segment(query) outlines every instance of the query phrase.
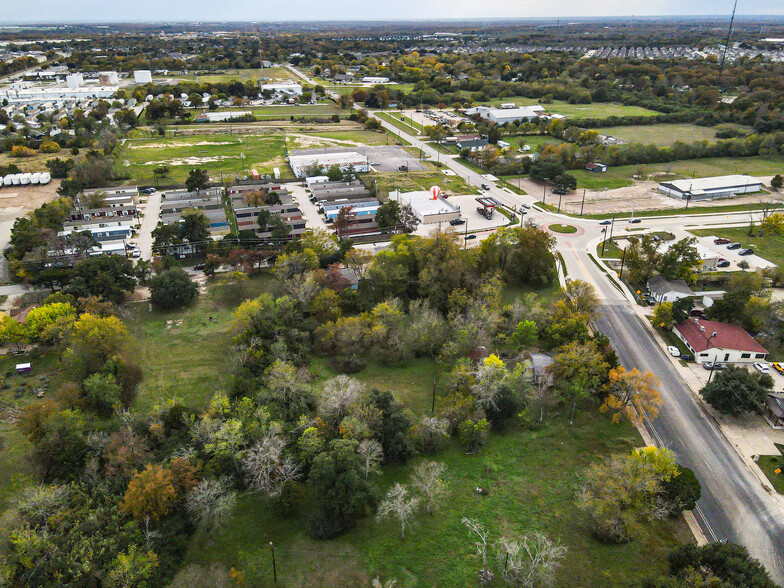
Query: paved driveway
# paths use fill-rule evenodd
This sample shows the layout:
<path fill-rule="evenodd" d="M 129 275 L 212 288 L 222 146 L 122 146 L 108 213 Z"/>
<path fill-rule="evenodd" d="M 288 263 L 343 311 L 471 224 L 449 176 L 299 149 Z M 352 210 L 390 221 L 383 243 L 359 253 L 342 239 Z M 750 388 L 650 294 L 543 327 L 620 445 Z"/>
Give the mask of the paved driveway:
<path fill-rule="evenodd" d="M 152 232 L 157 226 L 159 220 L 161 207 L 161 192 L 156 192 L 148 196 L 143 209 L 144 214 L 139 231 L 139 236 L 137 240 L 137 245 L 140 250 L 140 259 L 150 260 L 152 257 L 152 249 L 153 241 Z"/>

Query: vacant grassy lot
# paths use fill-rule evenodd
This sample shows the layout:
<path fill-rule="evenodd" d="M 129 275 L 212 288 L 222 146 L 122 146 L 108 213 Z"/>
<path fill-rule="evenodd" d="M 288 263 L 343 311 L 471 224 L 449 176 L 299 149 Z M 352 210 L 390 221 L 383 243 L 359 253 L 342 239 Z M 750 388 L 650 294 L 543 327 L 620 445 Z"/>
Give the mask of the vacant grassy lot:
<path fill-rule="evenodd" d="M 429 190 L 431 186 L 438 185 L 445 192 L 452 194 L 476 194 L 480 193 L 479 189 L 468 185 L 461 177 L 454 175 L 445 175 L 434 165 L 428 162 L 424 162 L 428 169 L 427 171 L 413 171 L 402 173 L 398 172 L 386 173 L 372 173 L 363 175 L 364 181 L 369 185 L 376 183 L 378 195 L 384 197 L 391 191 L 398 189 L 405 191 Z"/>
<path fill-rule="evenodd" d="M 340 109 L 335 103 L 329 102 L 324 103 L 300 105 L 281 105 L 220 108 L 214 111 L 208 112 L 225 112 L 236 111 L 245 112 L 249 111 L 253 113 L 256 118 L 262 120 L 278 120 L 287 119 L 292 116 L 296 117 L 307 116 L 331 116 L 335 114 L 344 115 L 350 114 L 350 111 Z M 204 108 L 193 108 L 188 110 L 195 116 L 204 111 Z"/>
<path fill-rule="evenodd" d="M 249 80 L 257 80 L 261 77 L 270 78 L 274 80 L 289 80 L 300 81 L 300 79 L 285 68 L 279 67 L 271 67 L 273 68 L 255 69 L 228 69 L 201 75 L 192 74 L 179 76 L 170 76 L 176 79 L 191 81 L 197 81 L 201 83 L 213 83 L 228 82 L 236 80 L 244 81 Z"/>
<path fill-rule="evenodd" d="M 659 145 L 669 145 L 679 141 L 690 143 L 706 140 L 712 142 L 716 140 L 716 132 L 714 128 L 687 124 L 656 124 L 652 125 L 644 125 L 605 127 L 597 129 L 601 134 L 612 136 L 630 143 L 652 144 Z"/>
<path fill-rule="evenodd" d="M 117 157 L 118 167 L 128 172 L 133 182 L 142 183 L 153 183 L 152 169 L 160 165 L 168 166 L 170 171 L 167 182 L 183 183 L 190 169 L 197 167 L 206 169 L 214 181 L 220 179 L 221 173 L 226 177 L 248 174 L 250 169 L 255 168 L 261 173 L 272 173 L 273 167 L 279 167 L 284 177 L 294 177 L 285 159 L 286 149 L 341 146 L 351 147 L 385 143 L 385 134 L 358 130 L 340 130 L 309 134 L 290 131 L 271 133 L 266 135 L 229 133 L 225 132 L 207 135 L 154 138 L 134 138 L 125 142 Z"/>
<path fill-rule="evenodd" d="M 221 562 L 244 572 L 251 585 L 263 586 L 272 585 L 269 541 L 275 542 L 279 582 L 285 586 L 366 586 L 373 577 L 398 580 L 400 586 L 473 586 L 476 572 L 482 566 L 475 553 L 474 541 L 460 521 L 463 516 L 475 517 L 491 530 L 493 539 L 540 531 L 562 542 L 569 549 L 563 565 L 557 575 L 556 586 L 629 586 L 666 569 L 666 553 L 675 542 L 689 540 L 688 531 L 680 520 L 651 525 L 646 536 L 623 546 L 602 545 L 591 537 L 573 503 L 582 469 L 606 454 L 628 451 L 640 441 L 631 426 L 614 424 L 595 409 L 578 413 L 575 424 L 571 428 L 563 414 L 553 418 L 544 428 L 532 432 L 515 428 L 492 435 L 487 447 L 476 456 L 467 456 L 455 445 L 435 456 L 447 465 L 449 488 L 441 510 L 434 515 L 419 515 L 418 524 L 403 541 L 394 523 L 365 518 L 351 533 L 332 541 L 314 541 L 305 534 L 306 515 L 300 514 L 288 520 L 276 516 L 260 497 L 244 496 L 231 523 L 209 542 L 197 539 L 192 542 L 187 560 L 200 563 Z M 414 463 L 385 469 L 380 481 L 382 488 L 406 479 Z M 430 393 L 430 381 L 420 381 L 419 392 L 426 400 Z M 313 497 L 307 495 L 299 512 L 308 512 Z M 474 488 L 486 488 L 490 494 L 480 497 Z"/>
<path fill-rule="evenodd" d="M 510 142 L 514 148 L 521 148 L 525 145 L 529 145 L 531 148 L 531 152 L 535 153 L 539 151 L 540 146 L 549 145 L 558 145 L 565 142 L 561 139 L 545 135 L 530 135 L 526 136 L 514 137 Z"/>
<path fill-rule="evenodd" d="M 393 112 L 375 112 L 374 114 L 379 118 L 390 123 L 397 128 L 407 133 L 417 135 L 422 131 L 422 125 L 399 113 Z"/>
<path fill-rule="evenodd" d="M 595 173 L 582 170 L 569 170 L 578 179 L 578 187 L 594 190 L 611 189 L 632 185 L 634 176 L 638 175 L 642 178 L 660 181 L 678 179 L 689 177 L 705 177 L 735 174 L 748 174 L 754 176 L 764 176 L 773 175 L 784 171 L 784 159 L 779 157 L 768 157 L 757 156 L 738 158 L 710 158 L 664 163 L 609 167 L 606 173 Z"/>
<path fill-rule="evenodd" d="M 755 228 L 753 236 L 749 234 L 749 227 L 735 228 L 697 229 L 689 230 L 696 235 L 701 236 L 715 235 L 718 237 L 725 237 L 741 243 L 743 247 L 750 247 L 754 249 L 756 254 L 780 266 L 784 264 L 784 235 L 772 235 L 770 234 L 762 235 L 759 229 Z"/>

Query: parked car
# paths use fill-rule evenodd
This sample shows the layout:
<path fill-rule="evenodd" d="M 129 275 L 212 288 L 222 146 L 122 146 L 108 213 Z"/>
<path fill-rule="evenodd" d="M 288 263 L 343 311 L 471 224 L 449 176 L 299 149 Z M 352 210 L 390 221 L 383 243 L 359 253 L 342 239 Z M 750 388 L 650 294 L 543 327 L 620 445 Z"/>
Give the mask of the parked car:
<path fill-rule="evenodd" d="M 668 345 L 667 350 L 673 357 L 680 357 L 681 353 L 679 349 L 675 346 L 669 346 Z"/>
<path fill-rule="evenodd" d="M 652 305 L 656 305 L 657 302 L 655 297 L 651 295 L 645 295 L 644 294 L 643 299 L 647 304 Z"/>
<path fill-rule="evenodd" d="M 149 188 L 144 188 L 140 190 L 140 193 L 143 194 L 147 195 L 152 194 L 156 192 L 156 189 L 152 187 L 147 187 Z"/>
<path fill-rule="evenodd" d="M 406 165 L 400 165 L 398 169 L 402 172 L 407 172 L 408 170 L 408 166 Z"/>
<path fill-rule="evenodd" d="M 714 244 L 719 245 L 725 245 L 730 243 L 730 239 L 724 238 L 718 238 L 714 239 Z"/>
<path fill-rule="evenodd" d="M 760 372 L 764 374 L 768 374 L 770 370 L 769 369 L 769 365 L 765 363 L 759 362 L 754 362 L 754 367 Z"/>
<path fill-rule="evenodd" d="M 724 365 L 718 362 L 714 364 L 713 362 L 706 362 L 702 364 L 704 369 L 708 370 L 719 371 L 720 371 L 724 369 Z"/>
<path fill-rule="evenodd" d="M 754 254 L 754 249 L 750 248 L 746 248 L 738 252 L 738 255 L 742 256 L 746 256 Z"/>
<path fill-rule="evenodd" d="M 468 234 L 465 238 L 465 240 L 472 240 L 477 238 L 477 236 L 473 234 L 469 235 Z"/>
<path fill-rule="evenodd" d="M 530 205 L 526 204 L 527 203 L 522 203 L 521 206 L 526 209 L 530 209 Z"/>
<path fill-rule="evenodd" d="M 139 248 L 134 248 L 131 253 L 131 257 L 134 258 L 139 258 L 141 254 L 141 252 Z"/>
<path fill-rule="evenodd" d="M 567 191 L 563 189 L 553 189 L 552 192 L 553 194 L 560 195 L 566 195 L 567 193 Z"/>
<path fill-rule="evenodd" d="M 463 219 L 454 219 L 450 221 L 450 225 L 455 226 L 465 224 L 465 220 Z"/>
<path fill-rule="evenodd" d="M 691 361 L 693 360 L 693 356 L 690 354 L 685 353 L 680 355 L 680 359 L 686 361 Z"/>
<path fill-rule="evenodd" d="M 782 366 L 782 364 L 778 362 L 776 362 L 772 363 L 772 365 L 775 370 L 781 374 L 784 375 L 784 366 Z"/>
<path fill-rule="evenodd" d="M 629 223 L 632 224 L 637 224 L 642 222 L 641 219 L 637 218 L 636 218 L 629 220 Z"/>
<path fill-rule="evenodd" d="M 202 270 L 206 268 L 206 264 L 204 263 L 200 263 L 193 266 L 194 271 L 195 270 Z"/>
<path fill-rule="evenodd" d="M 610 220 L 605 220 L 598 223 L 601 225 L 611 225 L 612 223 L 612 221 Z"/>
<path fill-rule="evenodd" d="M 490 190 L 490 186 L 487 184 L 482 184 L 481 187 L 484 190 L 488 191 Z"/>
<path fill-rule="evenodd" d="M 739 249 L 741 248 L 741 244 L 736 242 L 737 243 L 732 243 L 726 246 L 728 247 L 725 247 L 729 250 L 734 250 Z"/>
<path fill-rule="evenodd" d="M 717 266 L 719 268 L 725 268 L 730 266 L 730 262 L 728 260 L 721 258 L 718 259 Z"/>

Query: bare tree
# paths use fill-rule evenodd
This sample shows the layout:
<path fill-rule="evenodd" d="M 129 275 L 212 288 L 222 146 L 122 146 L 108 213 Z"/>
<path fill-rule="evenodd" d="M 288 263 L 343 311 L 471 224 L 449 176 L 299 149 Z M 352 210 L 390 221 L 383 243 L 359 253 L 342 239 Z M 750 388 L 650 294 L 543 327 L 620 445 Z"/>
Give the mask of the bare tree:
<path fill-rule="evenodd" d="M 475 544 L 476 546 L 477 554 L 481 556 L 482 560 L 482 568 L 479 573 L 479 579 L 482 584 L 486 585 L 492 582 L 494 575 L 487 566 L 487 552 L 489 532 L 476 520 L 465 517 L 461 521 L 473 534 L 477 535 L 478 539 Z"/>
<path fill-rule="evenodd" d="M 231 515 L 236 505 L 237 496 L 235 491 L 231 489 L 229 482 L 225 479 L 205 478 L 188 495 L 186 506 L 188 511 L 194 519 L 198 527 L 204 531 L 209 533 L 221 527 Z"/>
<path fill-rule="evenodd" d="M 300 468 L 291 458 L 283 456 L 283 451 L 285 447 L 285 441 L 275 433 L 269 433 L 247 451 L 242 463 L 248 485 L 255 491 L 260 492 L 271 498 L 278 496 L 286 482 L 297 479 L 300 474 Z"/>
<path fill-rule="evenodd" d="M 318 413 L 325 420 L 332 423 L 339 423 L 344 417 L 348 415 L 351 409 L 360 399 L 365 389 L 365 385 L 350 376 L 340 375 L 327 381 L 318 400 Z"/>
<path fill-rule="evenodd" d="M 538 377 L 533 379 L 529 388 L 528 388 L 526 400 L 531 413 L 538 412 L 539 414 L 538 423 L 544 420 L 547 410 L 557 405 L 559 401 L 559 396 L 553 392 L 553 374 L 546 372 Z"/>
<path fill-rule="evenodd" d="M 401 526 L 401 539 L 405 539 L 405 530 L 412 524 L 412 520 L 421 499 L 411 494 L 407 487 L 396 482 L 393 487 L 388 491 L 385 497 L 378 507 L 377 518 L 381 520 L 392 517 L 397 518 Z"/>
<path fill-rule="evenodd" d="M 397 584 L 397 580 L 393 579 L 383 581 L 378 577 L 373 579 L 371 584 L 372 588 L 396 588 Z"/>
<path fill-rule="evenodd" d="M 446 483 L 443 477 L 446 469 L 445 463 L 433 461 L 423 461 L 416 466 L 412 475 L 412 484 L 414 488 L 421 496 L 424 503 L 424 509 L 426 513 L 430 514 L 437 509 L 441 500 L 446 492 Z"/>
<path fill-rule="evenodd" d="M 538 532 L 530 536 L 526 535 L 521 541 L 503 539 L 499 541 L 497 548 L 497 555 L 500 561 L 504 561 L 504 569 L 503 576 L 509 583 L 526 588 L 532 588 L 552 585 L 555 579 L 555 573 L 568 549 Z"/>
<path fill-rule="evenodd" d="M 363 464 L 363 472 L 366 478 L 372 473 L 378 473 L 380 465 L 383 459 L 383 450 L 381 444 L 375 440 L 365 439 L 360 442 L 357 448 L 357 453 L 361 456 Z"/>

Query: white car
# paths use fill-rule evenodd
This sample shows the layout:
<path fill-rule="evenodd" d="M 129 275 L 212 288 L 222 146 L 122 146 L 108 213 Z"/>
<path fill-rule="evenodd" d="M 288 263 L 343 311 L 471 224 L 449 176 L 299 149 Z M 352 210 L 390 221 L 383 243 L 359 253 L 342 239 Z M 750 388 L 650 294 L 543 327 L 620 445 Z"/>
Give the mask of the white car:
<path fill-rule="evenodd" d="M 673 346 L 669 346 L 668 345 L 667 350 L 673 357 L 680 357 L 681 353 L 680 351 L 677 347 Z"/>
<path fill-rule="evenodd" d="M 768 374 L 769 372 L 769 365 L 764 363 L 759 362 L 755 362 L 754 367 L 760 372 L 764 374 Z"/>

